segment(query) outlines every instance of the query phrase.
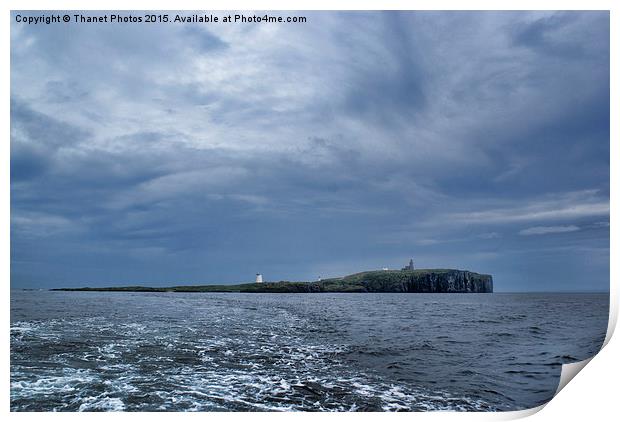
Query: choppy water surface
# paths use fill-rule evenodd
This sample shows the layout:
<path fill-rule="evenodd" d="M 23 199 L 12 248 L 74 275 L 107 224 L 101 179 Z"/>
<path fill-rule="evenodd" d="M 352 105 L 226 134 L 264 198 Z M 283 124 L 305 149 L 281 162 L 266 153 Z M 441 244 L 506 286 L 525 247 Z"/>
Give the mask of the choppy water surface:
<path fill-rule="evenodd" d="M 608 294 L 216 294 L 11 291 L 11 410 L 63 411 L 94 410 L 200 410 L 209 411 L 311 410 L 368 411 L 425 410 L 516 410 L 535 406 L 551 399 L 558 383 L 561 365 L 595 355 L 603 341 L 607 325 Z"/>

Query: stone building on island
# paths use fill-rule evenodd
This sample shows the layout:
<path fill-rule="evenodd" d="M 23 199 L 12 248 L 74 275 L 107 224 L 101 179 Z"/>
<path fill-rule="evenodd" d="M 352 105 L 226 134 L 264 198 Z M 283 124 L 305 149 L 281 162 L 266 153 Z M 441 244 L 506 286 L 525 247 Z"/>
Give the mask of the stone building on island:
<path fill-rule="evenodd" d="M 409 271 L 414 270 L 414 264 L 413 259 L 410 259 L 409 264 L 401 269 L 403 270 L 401 271 Z"/>

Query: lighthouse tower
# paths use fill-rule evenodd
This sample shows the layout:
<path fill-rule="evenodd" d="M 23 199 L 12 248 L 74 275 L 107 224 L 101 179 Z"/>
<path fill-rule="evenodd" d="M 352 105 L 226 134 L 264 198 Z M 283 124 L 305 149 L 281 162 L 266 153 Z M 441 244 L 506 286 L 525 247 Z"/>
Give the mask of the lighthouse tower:
<path fill-rule="evenodd" d="M 413 259 L 410 259 L 409 264 L 401 269 L 403 270 L 401 271 L 410 271 L 414 270 L 414 264 Z"/>
<path fill-rule="evenodd" d="M 258 273 L 256 275 L 256 283 L 262 283 L 263 281 L 262 274 Z"/>

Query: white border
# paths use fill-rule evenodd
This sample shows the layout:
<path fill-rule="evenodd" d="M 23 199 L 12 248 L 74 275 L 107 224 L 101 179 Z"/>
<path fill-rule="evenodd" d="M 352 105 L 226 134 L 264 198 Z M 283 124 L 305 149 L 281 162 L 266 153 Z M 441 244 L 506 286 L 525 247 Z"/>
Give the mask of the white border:
<path fill-rule="evenodd" d="M 168 413 L 72 414 L 34 414 L 9 412 L 10 365 L 8 328 L 10 315 L 10 270 L 10 222 L 9 218 L 10 200 L 9 102 L 10 94 L 9 64 L 7 59 L 10 55 L 10 10 L 43 10 L 47 9 L 68 10 L 267 10 L 381 10 L 400 9 L 433 10 L 611 10 L 611 141 L 610 151 L 611 161 L 611 216 L 618 213 L 618 163 L 620 156 L 617 119 L 619 100 L 617 78 L 618 70 L 618 35 L 620 2 L 609 0 L 505 0 L 500 2 L 488 0 L 446 0 L 426 1 L 387 0 L 383 1 L 305 0 L 295 2 L 278 0 L 248 1 L 218 1 L 177 0 L 173 2 L 134 0 L 94 0 L 85 5 L 83 1 L 5 0 L 2 4 L 3 13 L 0 18 L 3 23 L 1 49 L 4 65 L 2 69 L 2 101 L 0 108 L 4 140 L 1 145 L 0 166 L 1 212 L 0 237 L 0 263 L 5 285 L 3 290 L 5 307 L 2 313 L 6 336 L 1 350 L 4 366 L 3 393 L 0 397 L 3 411 L 11 418 L 22 420 L 49 418 L 69 419 L 87 417 L 93 420 L 103 420 L 111 417 L 125 419 L 146 417 L 162 421 L 170 417 Z M 308 420 L 316 418 L 370 420 L 376 417 L 404 420 L 412 417 L 439 420 L 470 420 L 475 419 L 500 420 L 513 419 L 535 413 L 538 420 L 581 420 L 588 418 L 607 420 L 616 414 L 618 364 L 615 358 L 619 352 L 618 339 L 610 341 L 618 316 L 618 264 L 612 258 L 610 272 L 611 303 L 609 328 L 604 349 L 587 365 L 588 369 L 582 373 L 546 406 L 521 412 L 487 413 L 461 413 L 347 414 L 304 413 L 260 414 L 233 413 L 217 414 L 174 414 L 174 417 L 188 418 L 241 419 L 250 418 L 260 421 Z M 611 223 L 611 257 L 618 249 L 618 227 Z"/>

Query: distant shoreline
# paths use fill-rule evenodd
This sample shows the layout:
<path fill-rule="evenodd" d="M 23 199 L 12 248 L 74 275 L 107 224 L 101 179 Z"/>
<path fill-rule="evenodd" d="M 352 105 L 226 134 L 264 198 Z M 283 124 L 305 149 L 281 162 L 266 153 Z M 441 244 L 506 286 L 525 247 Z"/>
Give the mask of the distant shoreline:
<path fill-rule="evenodd" d="M 310 282 L 293 282 L 287 281 L 256 283 L 250 283 L 231 285 L 212 285 L 153 287 L 139 286 L 105 287 L 57 288 L 49 290 L 56 291 L 89 291 L 112 292 L 207 292 L 230 293 L 493 293 L 493 280 L 491 275 L 477 273 L 469 271 L 449 269 L 421 269 L 419 270 L 394 270 L 368 271 L 337 278 L 332 278 Z"/>

